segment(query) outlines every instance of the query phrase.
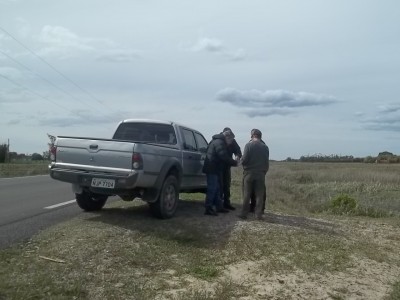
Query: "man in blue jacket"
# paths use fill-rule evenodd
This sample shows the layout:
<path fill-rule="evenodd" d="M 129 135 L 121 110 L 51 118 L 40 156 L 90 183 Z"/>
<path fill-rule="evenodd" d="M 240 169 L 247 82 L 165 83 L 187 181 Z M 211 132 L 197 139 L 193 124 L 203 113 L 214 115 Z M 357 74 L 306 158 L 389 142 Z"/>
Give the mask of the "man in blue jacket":
<path fill-rule="evenodd" d="M 220 196 L 220 183 L 221 173 L 225 165 L 233 166 L 237 166 L 237 161 L 230 156 L 228 152 L 228 147 L 233 141 L 235 137 L 231 130 L 227 130 L 222 133 L 214 135 L 208 147 L 204 164 L 203 171 L 207 177 L 207 192 L 205 202 L 205 214 L 208 215 L 217 216 L 219 212 L 228 212 L 228 210 L 223 207 L 222 200 Z"/>

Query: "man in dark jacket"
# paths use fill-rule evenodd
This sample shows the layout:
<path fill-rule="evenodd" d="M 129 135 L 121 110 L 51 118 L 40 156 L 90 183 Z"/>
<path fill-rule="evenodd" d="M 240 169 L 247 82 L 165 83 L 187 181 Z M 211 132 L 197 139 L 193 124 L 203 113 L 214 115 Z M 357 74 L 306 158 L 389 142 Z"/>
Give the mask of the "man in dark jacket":
<path fill-rule="evenodd" d="M 255 210 L 257 219 L 262 219 L 263 198 L 265 193 L 265 177 L 269 167 L 269 150 L 266 144 L 261 141 L 262 134 L 260 130 L 254 128 L 251 132 L 251 141 L 246 144 L 242 158 L 243 174 L 243 197 L 244 195 L 242 211 L 239 217 L 245 219 L 249 210 L 249 204 L 251 195 L 254 191 L 256 198 L 256 208 Z"/>
<path fill-rule="evenodd" d="M 230 195 L 231 179 L 231 165 L 229 164 L 225 164 L 223 168 L 221 173 L 220 184 L 221 188 L 220 191 L 221 199 L 223 199 L 223 208 L 231 210 L 235 210 L 235 207 L 231 205 Z M 240 147 L 236 141 L 235 139 L 234 139 L 231 144 L 229 144 L 227 148 L 229 157 L 230 156 L 235 155 L 235 159 L 238 160 L 242 157 L 242 153 Z M 223 128 L 223 132 L 227 131 L 231 131 L 232 130 L 228 127 Z"/>
<path fill-rule="evenodd" d="M 207 192 L 205 202 L 205 214 L 216 216 L 218 212 L 228 212 L 228 210 L 224 209 L 222 203 L 220 196 L 220 183 L 221 173 L 225 165 L 233 166 L 237 166 L 237 161 L 233 159 L 228 153 L 228 147 L 233 141 L 235 136 L 230 129 L 220 134 L 214 135 L 207 149 L 207 152 L 203 168 L 203 172 L 207 174 Z"/>

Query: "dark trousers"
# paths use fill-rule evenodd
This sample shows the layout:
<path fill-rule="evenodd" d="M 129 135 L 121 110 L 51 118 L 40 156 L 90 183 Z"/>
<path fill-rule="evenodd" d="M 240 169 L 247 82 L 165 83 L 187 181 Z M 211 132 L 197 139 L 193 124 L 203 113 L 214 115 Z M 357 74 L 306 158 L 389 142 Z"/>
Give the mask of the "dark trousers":
<path fill-rule="evenodd" d="M 260 172 L 245 172 L 243 178 L 243 197 L 242 216 L 246 216 L 250 209 L 250 200 L 253 193 L 254 193 L 256 202 L 255 205 L 255 212 L 257 216 L 261 216 L 263 211 L 265 190 L 265 174 Z"/>
<path fill-rule="evenodd" d="M 224 167 L 221 173 L 220 180 L 220 196 L 222 200 L 223 198 L 223 205 L 230 205 L 230 199 L 231 193 L 230 195 L 231 179 L 231 168 L 229 165 L 228 167 Z"/>
<path fill-rule="evenodd" d="M 221 207 L 220 190 L 219 183 L 220 185 L 220 176 L 217 174 L 208 174 L 206 175 L 207 181 L 207 191 L 206 195 L 205 204 L 206 209 L 212 208 L 214 205 L 217 210 Z"/>
<path fill-rule="evenodd" d="M 250 211 L 254 212 L 255 211 L 256 203 L 256 196 L 254 192 L 255 191 L 253 191 L 250 198 Z M 264 188 L 263 203 L 262 209 L 263 213 L 265 211 L 266 203 L 266 187 L 264 184 Z"/>

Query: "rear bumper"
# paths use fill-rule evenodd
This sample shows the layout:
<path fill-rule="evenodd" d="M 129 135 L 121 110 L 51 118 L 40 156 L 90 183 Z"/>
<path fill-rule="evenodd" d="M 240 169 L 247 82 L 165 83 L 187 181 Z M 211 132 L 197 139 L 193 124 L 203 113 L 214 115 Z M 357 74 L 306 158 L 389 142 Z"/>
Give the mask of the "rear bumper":
<path fill-rule="evenodd" d="M 91 183 L 93 178 L 111 179 L 115 180 L 115 184 L 114 189 L 109 189 L 110 193 L 116 190 L 123 190 L 132 189 L 136 187 L 140 173 L 136 171 L 133 171 L 126 174 L 118 174 L 98 172 L 84 171 L 80 170 L 68 169 L 54 167 L 50 169 L 50 175 L 53 179 L 77 185 L 83 187 L 91 188 Z"/>

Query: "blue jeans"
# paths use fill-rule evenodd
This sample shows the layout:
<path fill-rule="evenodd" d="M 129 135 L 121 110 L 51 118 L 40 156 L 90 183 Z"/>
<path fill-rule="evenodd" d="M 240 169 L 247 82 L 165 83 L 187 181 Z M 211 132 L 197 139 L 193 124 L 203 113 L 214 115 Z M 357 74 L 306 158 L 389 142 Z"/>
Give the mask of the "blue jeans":
<path fill-rule="evenodd" d="M 207 192 L 205 202 L 205 206 L 207 209 L 213 207 L 214 205 L 217 210 L 221 207 L 220 190 L 219 182 L 220 180 L 218 175 L 216 174 L 207 174 Z"/>

